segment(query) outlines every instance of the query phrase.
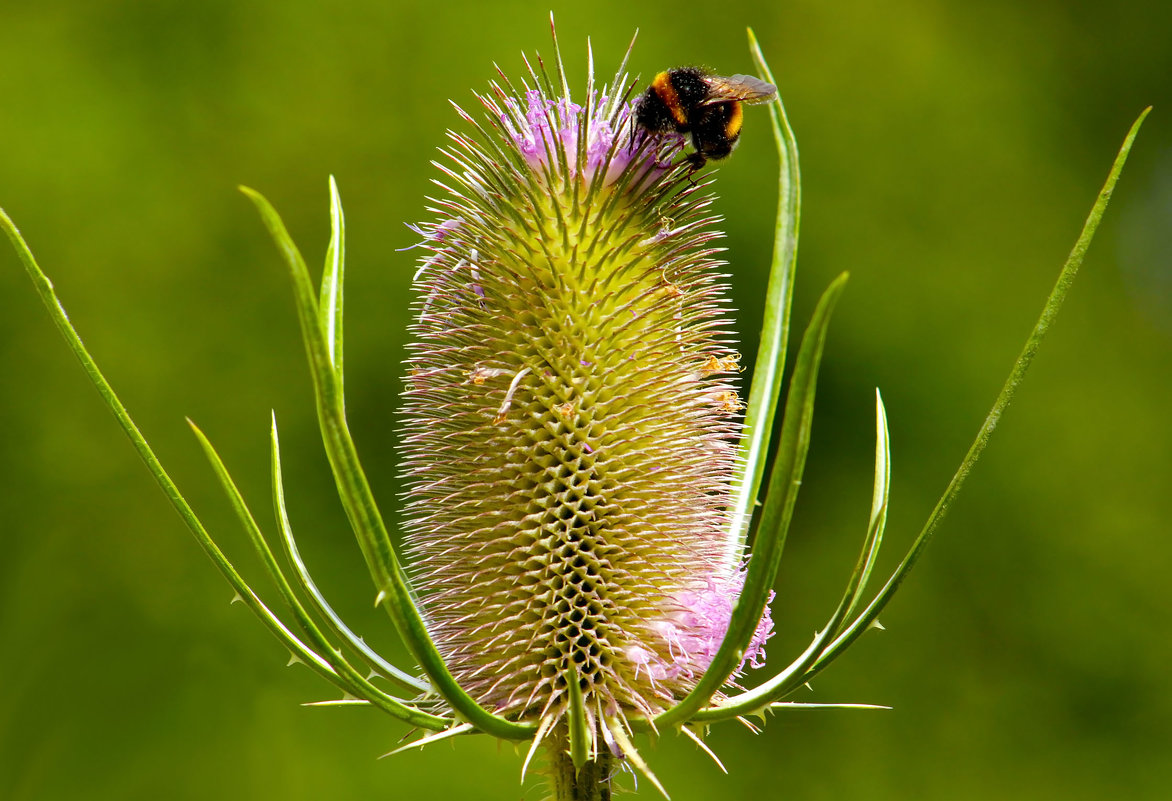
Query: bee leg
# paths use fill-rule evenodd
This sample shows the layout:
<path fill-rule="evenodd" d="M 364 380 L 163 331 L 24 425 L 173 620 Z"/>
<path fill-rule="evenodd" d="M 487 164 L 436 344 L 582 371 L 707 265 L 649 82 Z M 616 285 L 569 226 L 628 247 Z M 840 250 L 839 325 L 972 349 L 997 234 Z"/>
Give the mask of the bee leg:
<path fill-rule="evenodd" d="M 708 160 L 707 156 L 699 152 L 693 152 L 685 157 L 682 163 L 687 165 L 687 179 L 694 189 L 697 185 L 695 177 L 699 170 L 703 168 Z"/>

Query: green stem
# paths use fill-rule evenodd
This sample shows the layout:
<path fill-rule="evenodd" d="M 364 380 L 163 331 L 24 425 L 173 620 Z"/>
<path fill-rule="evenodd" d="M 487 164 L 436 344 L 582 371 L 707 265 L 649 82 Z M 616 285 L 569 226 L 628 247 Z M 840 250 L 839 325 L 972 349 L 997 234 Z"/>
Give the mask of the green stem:
<path fill-rule="evenodd" d="M 610 801 L 612 795 L 611 776 L 615 767 L 614 763 L 615 757 L 605 750 L 598 753 L 595 759 L 587 761 L 580 769 L 575 769 L 571 755 L 564 739 L 552 738 L 545 747 L 549 756 L 553 795 L 551 801 Z"/>

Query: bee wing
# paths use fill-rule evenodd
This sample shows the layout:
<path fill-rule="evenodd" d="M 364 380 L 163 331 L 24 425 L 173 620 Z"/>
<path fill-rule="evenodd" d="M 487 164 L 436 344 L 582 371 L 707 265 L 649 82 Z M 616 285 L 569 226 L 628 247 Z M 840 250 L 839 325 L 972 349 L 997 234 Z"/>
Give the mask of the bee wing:
<path fill-rule="evenodd" d="M 776 97 L 777 91 L 775 86 L 752 76 L 738 74 L 730 76 L 707 76 L 706 80 L 709 88 L 709 95 L 702 104 L 707 105 L 731 101 L 739 101 L 750 104 L 767 103 Z"/>

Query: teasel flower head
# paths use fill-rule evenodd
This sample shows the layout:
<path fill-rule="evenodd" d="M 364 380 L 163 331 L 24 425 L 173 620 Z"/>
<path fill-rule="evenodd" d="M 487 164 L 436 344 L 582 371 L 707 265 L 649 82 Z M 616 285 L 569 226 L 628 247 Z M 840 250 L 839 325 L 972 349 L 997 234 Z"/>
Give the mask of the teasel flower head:
<path fill-rule="evenodd" d="M 576 97 L 535 69 L 519 88 L 503 76 L 480 98 L 486 119 L 461 112 L 466 130 L 451 133 L 432 207 L 438 219 L 419 227 L 425 250 L 415 281 L 417 298 L 403 418 L 411 570 L 432 636 L 455 678 L 478 702 L 500 715 L 550 726 L 565 716 L 570 700 L 567 683 L 577 676 L 589 728 L 613 744 L 611 729 L 631 715 L 650 719 L 692 689 L 723 638 L 740 585 L 740 565 L 729 560 L 726 544 L 740 405 L 733 380 L 738 372 L 709 192 L 680 162 L 681 139 L 651 135 L 634 125 L 626 75 Z M 758 665 L 771 625 L 767 613 L 744 659 Z"/>

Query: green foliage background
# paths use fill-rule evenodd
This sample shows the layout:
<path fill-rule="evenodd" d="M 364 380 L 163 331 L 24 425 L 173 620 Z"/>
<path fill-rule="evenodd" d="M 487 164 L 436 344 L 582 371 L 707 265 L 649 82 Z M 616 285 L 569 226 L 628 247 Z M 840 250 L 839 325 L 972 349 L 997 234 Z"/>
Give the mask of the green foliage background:
<path fill-rule="evenodd" d="M 670 64 L 703 63 L 727 73 L 750 70 L 743 27 L 753 24 L 776 73 L 801 147 L 805 197 L 796 318 L 803 324 L 820 289 L 842 268 L 854 274 L 830 334 L 810 465 L 774 608 L 774 664 L 796 652 L 830 609 L 866 523 L 873 435 L 872 387 L 883 388 L 893 435 L 894 481 L 888 564 L 926 516 L 996 393 L 1134 116 L 1156 104 L 1068 306 L 966 491 L 883 623 L 820 680 L 808 699 L 891 703 L 894 712 L 798 712 L 774 719 L 758 737 L 734 724 L 716 728 L 709 741 L 731 770 L 726 778 L 686 740 L 666 737 L 646 755 L 677 800 L 722 798 L 1165 799 L 1172 784 L 1172 590 L 1172 263 L 1172 6 L 1165 2 L 817 2 L 625 3 L 553 4 L 573 76 L 582 76 L 587 34 L 603 75 L 612 70 L 635 27 L 641 30 L 633 67 L 646 76 Z M 319 449 L 289 290 L 273 247 L 236 183 L 265 191 L 315 262 L 328 236 L 326 175 L 336 174 L 348 214 L 348 402 L 361 453 L 387 510 L 396 506 L 394 424 L 414 254 L 405 222 L 423 218 L 434 150 L 455 118 L 448 97 L 467 107 L 500 65 L 516 76 L 522 51 L 548 53 L 547 3 L 80 0 L 0 4 L 0 202 L 21 226 L 91 349 L 188 496 L 247 571 L 260 575 L 183 421 L 188 414 L 212 437 L 260 512 L 268 508 L 266 432 L 270 407 L 279 415 L 293 522 L 326 588 L 370 640 L 398 654 L 339 508 Z M 5 244 L 0 264 L 0 799 L 540 798 L 534 779 L 518 785 L 519 755 L 480 738 L 378 761 L 407 732 L 373 711 L 300 708 L 330 691 L 286 656 L 240 605 L 197 550 L 72 360 Z M 720 171 L 719 189 L 746 357 L 752 354 L 775 205 L 775 171 L 766 113 L 751 109 L 741 149 Z"/>

